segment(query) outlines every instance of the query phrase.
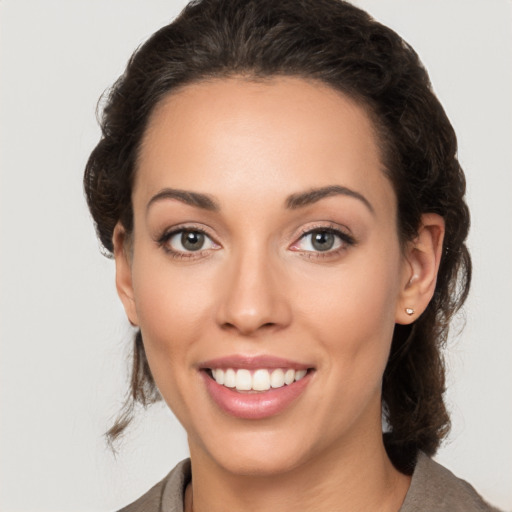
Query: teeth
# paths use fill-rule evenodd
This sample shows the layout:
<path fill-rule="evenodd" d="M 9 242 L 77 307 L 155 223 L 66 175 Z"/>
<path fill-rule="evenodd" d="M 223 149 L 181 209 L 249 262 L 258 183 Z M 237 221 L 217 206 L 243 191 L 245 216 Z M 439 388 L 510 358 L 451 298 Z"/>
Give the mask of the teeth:
<path fill-rule="evenodd" d="M 294 382 L 295 378 L 295 370 L 291 369 L 287 370 L 284 376 L 284 380 L 286 385 L 289 385 Z"/>
<path fill-rule="evenodd" d="M 213 373 L 215 379 L 217 383 L 223 385 L 225 381 L 225 375 L 223 370 L 221 369 L 216 369 L 218 370 L 214 370 Z"/>
<path fill-rule="evenodd" d="M 264 369 L 259 369 L 261 370 L 256 370 L 252 377 L 252 389 L 258 391 L 265 391 L 270 389 L 270 375 L 268 370 Z"/>
<path fill-rule="evenodd" d="M 272 372 L 272 373 L 270 377 L 270 384 L 272 388 L 279 388 L 285 385 L 285 375 L 283 370 L 281 369 L 277 369 Z"/>
<path fill-rule="evenodd" d="M 236 385 L 236 375 L 234 370 L 232 369 L 227 369 L 225 373 L 224 374 L 224 385 L 229 388 L 234 388 Z M 223 371 L 222 370 L 218 370 L 214 373 L 216 373 L 216 379 L 219 373 Z"/>
<path fill-rule="evenodd" d="M 294 380 L 297 381 L 301 379 L 306 375 L 307 371 L 305 370 L 299 370 L 295 372 L 295 376 Z"/>
<path fill-rule="evenodd" d="M 239 391 L 248 391 L 252 389 L 252 378 L 249 370 L 241 369 L 236 372 L 236 389 Z"/>
<path fill-rule="evenodd" d="M 212 375 L 216 382 L 229 388 L 236 388 L 237 391 L 266 391 L 272 388 L 279 388 L 292 383 L 301 379 L 307 374 L 307 370 L 300 370 L 288 369 L 285 371 L 279 368 L 274 370 L 262 369 L 255 370 L 254 373 L 246 369 L 241 369 L 235 370 L 230 368 L 225 370 L 221 369 L 211 369 Z"/>

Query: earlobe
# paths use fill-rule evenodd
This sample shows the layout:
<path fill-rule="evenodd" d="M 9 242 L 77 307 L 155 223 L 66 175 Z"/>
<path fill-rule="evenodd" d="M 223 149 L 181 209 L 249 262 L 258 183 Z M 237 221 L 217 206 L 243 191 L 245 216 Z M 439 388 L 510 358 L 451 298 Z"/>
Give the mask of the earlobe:
<path fill-rule="evenodd" d="M 397 305 L 395 322 L 401 324 L 409 324 L 415 321 L 427 307 L 435 291 L 437 276 L 441 259 L 445 227 L 444 220 L 440 215 L 432 213 L 422 214 L 421 223 L 417 237 L 408 244 L 405 256 L 403 276 L 399 299 Z"/>
<path fill-rule="evenodd" d="M 130 257 L 126 232 L 123 226 L 118 222 L 114 230 L 113 235 L 114 255 L 116 270 L 116 286 L 118 294 L 123 305 L 129 321 L 134 326 L 138 326 L 138 320 L 135 303 L 132 280 L 131 255 Z"/>

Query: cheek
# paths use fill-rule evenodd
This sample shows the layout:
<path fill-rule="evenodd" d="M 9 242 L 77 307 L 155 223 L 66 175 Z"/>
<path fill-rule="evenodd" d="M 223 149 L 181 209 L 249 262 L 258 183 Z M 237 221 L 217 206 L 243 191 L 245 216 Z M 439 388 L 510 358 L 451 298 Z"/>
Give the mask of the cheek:
<path fill-rule="evenodd" d="M 138 265 L 135 258 L 132 270 L 134 292 L 138 317 L 143 339 L 146 356 L 156 384 L 165 401 L 187 430 L 190 427 L 190 397 L 194 390 L 190 383 L 195 381 L 196 371 L 194 364 L 200 356 L 201 341 L 204 337 L 204 327 L 211 310 L 210 300 L 213 295 L 212 287 L 202 272 L 192 267 L 183 267 L 178 271 L 165 258 L 152 256 L 138 260 L 144 265 Z"/>
<path fill-rule="evenodd" d="M 201 327 L 210 313 L 213 294 L 212 286 L 204 271 L 194 266 L 184 266 L 178 269 L 164 257 L 151 255 L 147 258 L 140 257 L 139 261 L 144 264 L 138 265 L 135 258 L 132 270 L 134 291 L 137 313 L 148 355 L 155 354 L 154 360 L 159 364 L 162 356 L 169 363 L 171 359 L 175 364 L 179 359 L 183 364 L 183 357 L 187 355 L 185 348 L 193 347 L 195 341 L 199 340 Z"/>
<path fill-rule="evenodd" d="M 391 342 L 394 326 L 396 302 L 399 294 L 400 270 L 400 259 L 398 251 L 386 258 L 376 258 L 370 254 L 334 269 L 322 276 L 315 275 L 302 284 L 311 290 L 310 294 L 302 298 L 301 315 L 304 323 L 309 323 L 309 329 L 314 331 L 313 336 L 323 344 L 325 349 L 332 356 L 328 364 L 343 367 L 342 375 L 348 378 L 370 378 L 379 380 L 386 364 Z"/>

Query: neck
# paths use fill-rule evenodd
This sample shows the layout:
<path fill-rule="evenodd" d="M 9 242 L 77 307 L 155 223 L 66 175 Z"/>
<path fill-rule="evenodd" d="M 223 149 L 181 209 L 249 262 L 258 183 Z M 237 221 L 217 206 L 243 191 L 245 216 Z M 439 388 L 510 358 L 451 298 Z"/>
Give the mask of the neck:
<path fill-rule="evenodd" d="M 281 512 L 291 512 L 356 511 L 368 511 L 397 512 L 403 501 L 410 483 L 410 478 L 400 473 L 394 468 L 387 455 L 380 435 L 377 439 L 366 439 L 365 444 L 353 443 L 348 446 L 333 447 L 328 453 L 320 454 L 297 467 L 277 475 L 261 476 L 233 474 L 218 465 L 202 452 L 191 449 L 193 480 L 186 492 L 186 511 L 191 512 L 193 503 L 193 512 L 218 512 L 228 510 L 248 512 L 277 509 Z"/>

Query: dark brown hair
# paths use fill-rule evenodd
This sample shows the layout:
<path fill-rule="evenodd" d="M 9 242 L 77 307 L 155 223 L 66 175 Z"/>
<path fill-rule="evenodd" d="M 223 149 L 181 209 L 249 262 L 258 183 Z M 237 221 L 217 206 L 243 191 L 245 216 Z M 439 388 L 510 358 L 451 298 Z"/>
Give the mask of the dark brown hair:
<path fill-rule="evenodd" d="M 441 349 L 445 345 L 450 319 L 467 297 L 471 274 L 471 262 L 465 243 L 469 225 L 469 211 L 464 201 L 465 179 L 457 158 L 456 136 L 443 108 L 432 91 L 428 76 L 415 51 L 393 31 L 373 20 L 367 13 L 342 0 L 193 0 L 176 20 L 158 31 L 133 54 L 125 71 L 106 95 L 101 120 L 102 136 L 87 162 L 84 183 L 88 204 L 96 225 L 98 236 L 108 254 L 113 252 L 112 233 L 119 220 L 129 234 L 133 226 L 131 193 L 139 147 L 149 118 L 155 107 L 166 95 L 188 84 L 207 79 L 242 75 L 251 79 L 292 76 L 320 81 L 349 96 L 368 109 L 377 131 L 387 175 L 394 186 L 398 203 L 398 230 L 402 243 L 415 237 L 422 213 L 433 212 L 442 216 L 447 227 L 435 294 L 425 312 L 410 326 L 396 326 L 389 359 L 383 378 L 383 410 L 390 430 L 386 435 L 386 445 L 394 460 L 420 449 L 430 455 L 434 454 L 449 429 L 449 417 L 444 404 L 445 376 Z M 129 422 L 136 402 L 146 406 L 160 398 L 148 366 L 139 330 L 135 339 L 131 390 L 121 415 L 108 434 L 112 440 L 119 436 Z"/>

